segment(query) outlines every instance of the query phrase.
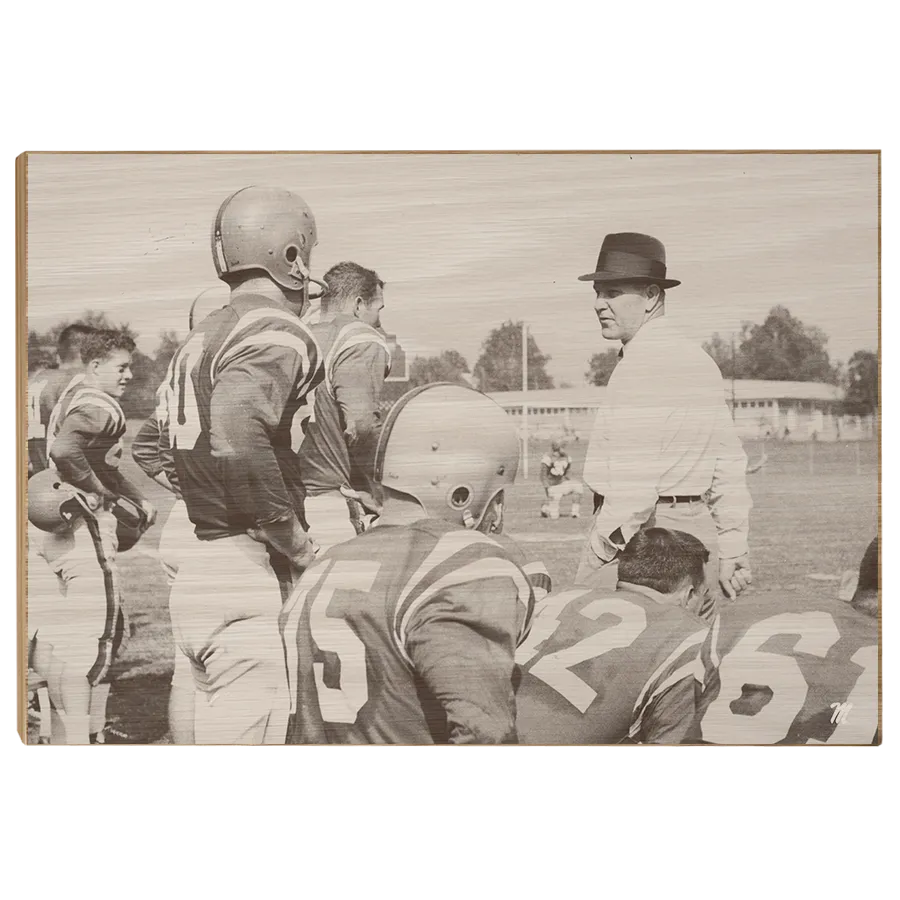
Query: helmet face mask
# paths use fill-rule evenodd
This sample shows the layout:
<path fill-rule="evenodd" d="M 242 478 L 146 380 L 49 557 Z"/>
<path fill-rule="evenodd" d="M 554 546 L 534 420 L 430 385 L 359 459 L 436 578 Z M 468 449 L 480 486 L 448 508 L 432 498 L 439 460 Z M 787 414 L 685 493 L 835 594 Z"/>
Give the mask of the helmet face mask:
<path fill-rule="evenodd" d="M 393 406 L 385 422 L 376 455 L 375 476 L 385 489 L 412 497 L 424 509 L 424 516 L 446 520 L 465 527 L 496 533 L 502 528 L 502 501 L 504 489 L 515 481 L 519 460 L 519 443 L 517 433 L 505 411 L 490 399 L 472 388 L 455 384 L 431 384 L 409 392 Z"/>
<path fill-rule="evenodd" d="M 311 252 L 317 241 L 317 229 L 312 211 L 302 198 L 286 190 L 251 186 L 238 191 L 222 203 L 213 222 L 211 241 L 214 262 L 219 279 L 228 282 L 245 273 L 263 273 L 287 292 L 299 293 L 304 304 L 312 298 L 309 291 L 310 280 L 322 285 L 310 275 Z"/>

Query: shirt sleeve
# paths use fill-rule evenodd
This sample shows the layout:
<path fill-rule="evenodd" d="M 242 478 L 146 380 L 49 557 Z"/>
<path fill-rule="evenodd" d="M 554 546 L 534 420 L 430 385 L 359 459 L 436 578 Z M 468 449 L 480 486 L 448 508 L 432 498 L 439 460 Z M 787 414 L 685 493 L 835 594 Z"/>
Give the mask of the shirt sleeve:
<path fill-rule="evenodd" d="M 216 376 L 210 400 L 210 446 L 212 456 L 222 461 L 226 487 L 240 509 L 260 525 L 286 520 L 296 514 L 278 463 L 272 440 L 306 359 L 292 345 L 298 338 L 288 333 L 283 344 L 270 342 L 252 344 L 222 367 Z"/>
<path fill-rule="evenodd" d="M 332 377 L 335 396 L 343 415 L 349 445 L 357 444 L 366 445 L 370 442 L 378 424 L 376 412 L 387 371 L 388 356 L 383 346 L 375 341 L 351 345 L 339 357 L 334 366 Z"/>
<path fill-rule="evenodd" d="M 748 553 L 749 518 L 752 502 L 746 479 L 747 457 L 736 431 L 727 406 L 723 403 L 720 409 L 716 432 L 718 448 L 712 482 L 708 495 L 707 502 L 718 533 L 719 558 L 734 558 Z"/>
<path fill-rule="evenodd" d="M 624 371 L 620 377 L 616 409 L 608 410 L 604 420 L 607 430 L 605 437 L 608 469 L 608 480 L 601 509 L 595 517 L 590 535 L 591 547 L 600 559 L 611 560 L 618 549 L 622 548 L 650 517 L 656 505 L 662 466 L 660 447 L 663 434 L 670 428 L 669 417 L 676 414 L 658 395 L 649 390 L 639 378 L 626 380 Z"/>
<path fill-rule="evenodd" d="M 97 493 L 99 480 L 101 485 L 115 492 L 117 485 L 106 485 L 92 469 L 86 452 L 94 447 L 99 437 L 106 436 L 113 426 L 112 417 L 98 406 L 86 405 L 66 415 L 52 443 L 49 456 L 63 480 L 79 488 Z"/>
<path fill-rule="evenodd" d="M 515 702 L 513 688 L 514 650 L 519 627 L 518 592 L 511 578 L 497 577 L 482 579 L 447 588 L 432 598 L 417 613 L 407 632 L 406 649 L 415 669 L 445 711 L 451 743 L 466 744 L 515 743 Z"/>
<path fill-rule="evenodd" d="M 148 477 L 156 478 L 164 469 L 160 455 L 160 425 L 156 416 L 152 416 L 146 420 L 137 433 L 132 443 L 131 453 L 135 462 Z"/>

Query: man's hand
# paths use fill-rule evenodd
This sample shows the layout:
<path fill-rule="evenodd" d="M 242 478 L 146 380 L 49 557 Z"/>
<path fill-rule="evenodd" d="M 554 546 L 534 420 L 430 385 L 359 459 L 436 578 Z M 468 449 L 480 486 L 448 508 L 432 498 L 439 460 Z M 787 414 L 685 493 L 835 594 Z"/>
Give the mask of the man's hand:
<path fill-rule="evenodd" d="M 157 510 L 148 500 L 144 499 L 140 501 L 139 505 L 147 520 L 145 529 L 149 529 L 155 523 L 157 516 Z"/>
<path fill-rule="evenodd" d="M 353 489 L 346 485 L 342 485 L 339 490 L 345 498 L 357 501 L 363 507 L 366 512 L 379 516 L 383 513 L 383 508 L 371 494 L 365 491 L 357 490 Z"/>
<path fill-rule="evenodd" d="M 307 532 L 305 532 L 296 517 L 292 517 L 248 529 L 248 535 L 255 540 L 271 547 L 289 560 L 294 568 L 301 571 L 306 568 L 314 561 L 318 547 Z"/>
<path fill-rule="evenodd" d="M 733 600 L 753 582 L 748 553 L 738 557 L 719 560 L 719 580 L 722 590 L 729 599 Z"/>

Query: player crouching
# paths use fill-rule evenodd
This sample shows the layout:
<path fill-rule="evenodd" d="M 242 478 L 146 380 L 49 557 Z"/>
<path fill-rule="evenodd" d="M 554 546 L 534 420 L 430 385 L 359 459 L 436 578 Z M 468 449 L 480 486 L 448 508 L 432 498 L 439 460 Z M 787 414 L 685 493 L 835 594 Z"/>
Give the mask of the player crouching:
<path fill-rule="evenodd" d="M 551 450 L 541 458 L 540 480 L 545 491 L 546 499 L 541 508 L 541 516 L 545 518 L 558 519 L 560 515 L 560 505 L 563 498 L 572 495 L 571 518 L 580 517 L 580 504 L 584 486 L 580 482 L 570 478 L 571 460 L 560 441 L 554 440 L 551 444 Z"/>
<path fill-rule="evenodd" d="M 505 412 L 486 396 L 460 385 L 434 384 L 409 392 L 394 405 L 384 424 L 376 453 L 375 476 L 384 491 L 384 510 L 377 527 L 334 547 L 304 573 L 280 617 L 293 705 L 288 743 L 498 743 L 515 740 L 512 679 L 515 647 L 526 630 L 535 596 L 516 548 L 497 540 L 502 527 L 504 489 L 515 481 L 519 457 L 518 437 Z"/>
<path fill-rule="evenodd" d="M 117 628 L 121 628 L 121 607 L 115 558 L 124 527 L 118 521 L 128 519 L 132 543 L 155 519 L 155 509 L 119 470 L 126 421 L 118 401 L 131 379 L 132 339 L 118 332 L 106 329 L 87 336 L 81 349 L 85 377 L 61 395 L 50 419 L 47 445 L 51 468 L 29 480 L 29 520 L 45 533 L 38 552 L 56 578 L 55 589 L 29 591 L 29 632 L 34 634 L 32 667 L 47 680 L 54 715 L 54 743 L 85 744 L 89 742 L 91 694 L 106 676 L 113 654 Z"/>

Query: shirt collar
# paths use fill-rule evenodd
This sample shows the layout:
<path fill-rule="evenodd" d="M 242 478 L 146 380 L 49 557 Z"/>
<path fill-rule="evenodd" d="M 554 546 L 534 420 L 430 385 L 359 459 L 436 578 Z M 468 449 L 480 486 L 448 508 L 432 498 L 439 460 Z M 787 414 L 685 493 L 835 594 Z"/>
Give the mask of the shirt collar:
<path fill-rule="evenodd" d="M 645 322 L 627 345 L 623 345 L 620 351 L 619 358 L 623 358 L 627 347 L 630 353 L 636 345 L 641 346 L 657 341 L 667 341 L 670 339 L 667 333 L 669 327 L 666 321 L 666 316 L 662 315 Z"/>

